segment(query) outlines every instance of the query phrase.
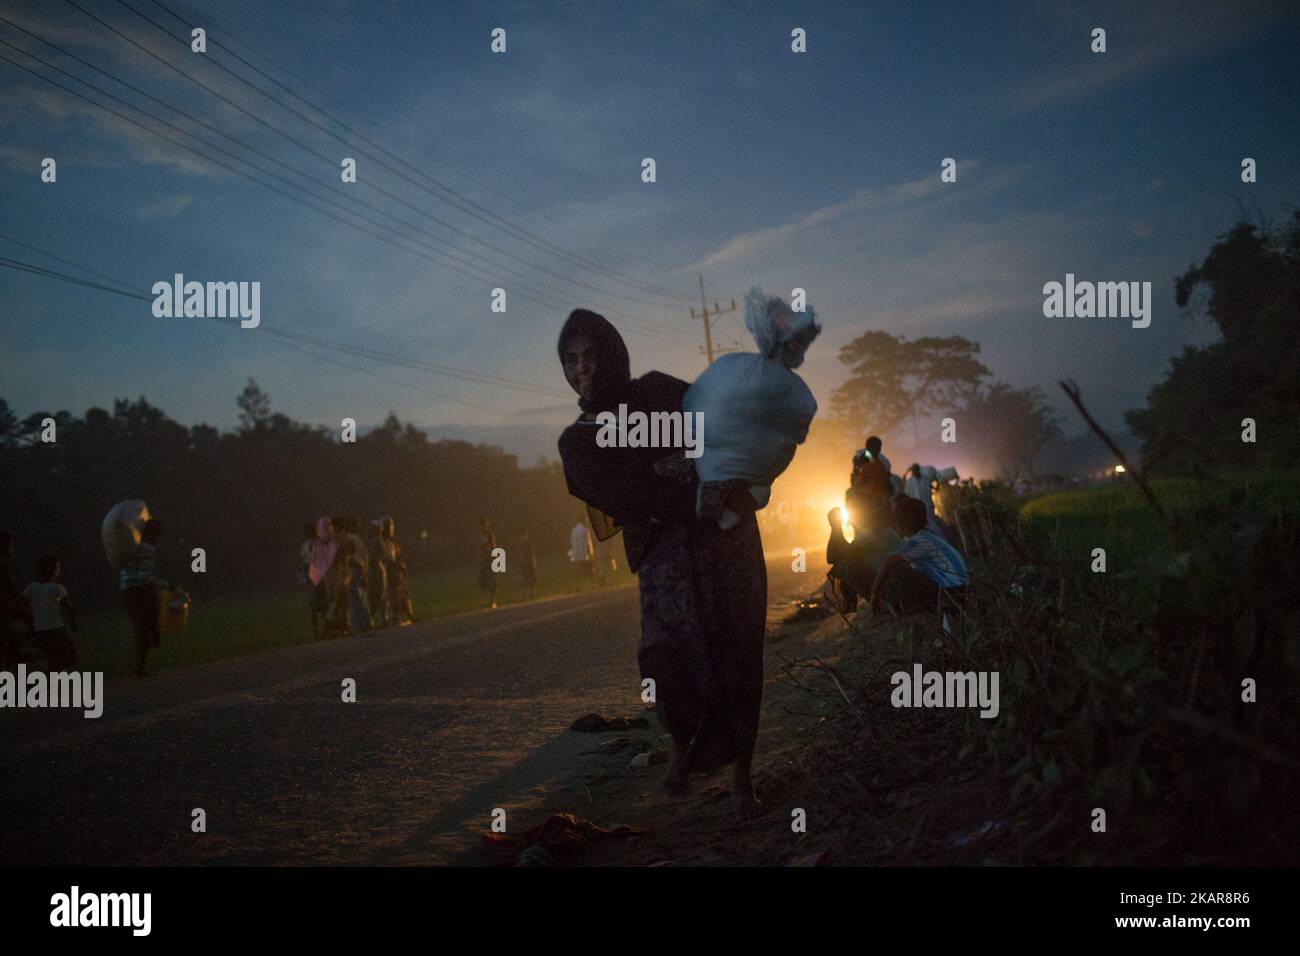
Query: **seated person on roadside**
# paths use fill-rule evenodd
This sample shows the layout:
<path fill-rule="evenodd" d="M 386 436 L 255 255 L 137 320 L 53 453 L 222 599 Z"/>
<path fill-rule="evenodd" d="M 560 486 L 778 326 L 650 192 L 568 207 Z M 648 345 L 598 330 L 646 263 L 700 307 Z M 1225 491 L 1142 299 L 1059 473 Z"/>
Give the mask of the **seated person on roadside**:
<path fill-rule="evenodd" d="M 855 610 L 858 599 L 869 597 L 875 579 L 886 560 L 900 546 L 900 538 L 892 526 L 890 511 L 884 499 L 859 489 L 850 489 L 846 494 L 846 506 L 854 537 L 850 543 L 844 535 L 839 509 L 833 509 L 828 516 L 831 528 L 827 548 L 827 560 L 831 567 L 829 575 L 836 600 L 846 613 Z"/>
<path fill-rule="evenodd" d="M 851 483 L 852 488 L 860 488 L 877 497 L 888 497 L 894 492 L 890 480 L 890 463 L 881 452 L 881 441 L 876 435 L 867 439 L 866 447 L 858 451 L 854 456 Z"/>
<path fill-rule="evenodd" d="M 896 553 L 886 558 L 874 580 L 871 593 L 871 605 L 874 610 L 886 603 L 900 611 L 938 610 L 941 591 L 961 600 L 969 583 L 968 569 L 960 553 L 940 535 L 927 528 L 928 515 L 924 503 L 912 497 L 902 497 L 895 503 L 895 515 L 903 540 Z"/>

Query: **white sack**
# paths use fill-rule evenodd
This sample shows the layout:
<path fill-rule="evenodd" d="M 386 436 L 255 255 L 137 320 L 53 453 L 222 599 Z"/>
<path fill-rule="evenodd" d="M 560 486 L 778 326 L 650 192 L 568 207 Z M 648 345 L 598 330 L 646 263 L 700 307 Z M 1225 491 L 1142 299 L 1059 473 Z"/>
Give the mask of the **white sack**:
<path fill-rule="evenodd" d="M 101 531 L 107 557 L 113 568 L 118 568 L 133 557 L 140 543 L 143 526 L 150 518 L 147 504 L 141 500 L 131 499 L 119 502 L 107 514 L 103 520 Z"/>
<path fill-rule="evenodd" d="M 682 404 L 683 412 L 702 412 L 705 428 L 702 454 L 695 462 L 696 473 L 702 482 L 742 479 L 754 485 L 768 486 L 787 468 L 798 445 L 804 441 L 818 405 L 806 383 L 796 373 L 755 353 L 730 353 L 713 362 L 686 392 Z M 770 488 L 759 501 L 760 508 L 768 502 Z"/>

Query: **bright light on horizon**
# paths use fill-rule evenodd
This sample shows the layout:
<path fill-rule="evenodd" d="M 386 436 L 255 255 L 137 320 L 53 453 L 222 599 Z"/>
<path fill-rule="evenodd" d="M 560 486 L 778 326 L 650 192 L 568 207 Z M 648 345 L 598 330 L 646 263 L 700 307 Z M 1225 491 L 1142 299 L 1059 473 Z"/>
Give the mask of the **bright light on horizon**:
<path fill-rule="evenodd" d="M 832 508 L 838 508 L 840 512 L 840 516 L 841 520 L 840 525 L 845 538 L 851 542 L 854 536 L 853 528 L 848 521 L 847 510 L 842 499 L 838 500 L 832 500 L 828 507 L 828 511 Z"/>

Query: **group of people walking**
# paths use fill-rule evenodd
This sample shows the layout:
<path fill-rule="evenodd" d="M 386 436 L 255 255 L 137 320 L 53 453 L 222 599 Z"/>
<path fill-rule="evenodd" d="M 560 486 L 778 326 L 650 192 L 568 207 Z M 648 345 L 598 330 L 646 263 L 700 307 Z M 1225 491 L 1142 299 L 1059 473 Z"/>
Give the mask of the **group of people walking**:
<path fill-rule="evenodd" d="M 365 529 L 365 538 L 360 520 L 354 517 L 322 517 L 304 527 L 304 538 L 300 550 L 300 578 L 310 586 L 310 604 L 313 633 L 318 639 L 334 632 L 347 636 L 364 634 L 372 629 L 411 623 L 415 620 L 407 585 L 407 571 L 402 549 L 397 540 L 395 521 L 390 515 L 371 521 Z"/>

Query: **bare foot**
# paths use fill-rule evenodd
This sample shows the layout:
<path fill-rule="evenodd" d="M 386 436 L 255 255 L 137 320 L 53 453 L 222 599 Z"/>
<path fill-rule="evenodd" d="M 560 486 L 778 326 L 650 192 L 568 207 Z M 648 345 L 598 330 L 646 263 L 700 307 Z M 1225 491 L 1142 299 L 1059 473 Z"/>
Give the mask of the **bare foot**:
<path fill-rule="evenodd" d="M 679 796 L 686 793 L 689 789 L 689 774 L 686 767 L 685 756 L 686 747 L 674 737 L 671 744 L 669 763 L 667 773 L 661 785 L 663 790 L 670 796 Z"/>
<path fill-rule="evenodd" d="M 670 759 L 668 770 L 662 782 L 661 787 L 665 793 L 671 796 L 681 796 L 689 791 L 689 776 L 681 762 L 675 759 Z"/>

